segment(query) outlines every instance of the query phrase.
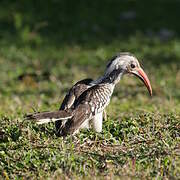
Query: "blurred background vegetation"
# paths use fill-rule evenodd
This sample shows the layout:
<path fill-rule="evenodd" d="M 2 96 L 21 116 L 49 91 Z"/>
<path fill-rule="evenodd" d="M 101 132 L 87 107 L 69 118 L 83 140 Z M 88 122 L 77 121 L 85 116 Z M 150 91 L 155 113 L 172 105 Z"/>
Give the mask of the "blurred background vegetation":
<path fill-rule="evenodd" d="M 180 174 L 179 165 L 180 161 L 177 155 L 177 148 L 179 151 L 179 141 L 180 85 L 180 0 L 154 0 L 148 1 L 138 0 L 105 0 L 101 1 L 81 0 L 77 1 L 67 0 L 21 0 L 17 1 L 1 0 L 0 5 L 0 115 L 0 130 L 6 133 L 0 136 L 0 170 L 2 170 L 2 177 L 14 177 L 13 175 L 30 177 L 35 175 L 40 176 L 56 176 L 56 174 L 73 174 L 74 172 L 87 175 L 88 170 L 94 168 L 93 173 L 100 175 L 108 174 L 108 165 L 99 164 L 101 158 L 112 162 L 109 173 L 118 175 L 144 177 L 175 177 Z M 89 155 L 93 162 L 89 161 L 88 157 L 85 153 L 76 154 L 78 148 L 66 142 L 61 149 L 61 153 L 66 154 L 59 154 L 59 149 L 44 148 L 43 150 L 37 148 L 33 149 L 35 141 L 37 146 L 48 143 L 54 145 L 63 144 L 63 140 L 54 138 L 54 124 L 40 127 L 23 121 L 23 115 L 36 109 L 40 111 L 57 109 L 65 94 L 72 84 L 81 79 L 88 77 L 96 78 L 103 73 L 107 60 L 119 51 L 129 51 L 135 54 L 141 62 L 151 81 L 153 89 L 153 98 L 149 98 L 146 90 L 140 81 L 130 77 L 124 77 L 116 89 L 110 105 L 107 110 L 109 117 L 108 121 L 103 125 L 104 133 L 99 136 L 85 132 L 81 134 L 81 139 L 85 139 L 89 137 L 95 145 L 93 151 L 102 151 L 103 157 L 93 155 Z M 124 154 L 113 150 L 114 144 L 123 144 L 129 150 Z M 102 150 L 106 147 L 95 144 L 100 140 L 111 145 L 107 153 Z M 133 157 L 137 158 L 135 171 L 130 166 Z M 134 144 L 142 135 L 146 144 L 137 143 L 137 148 Z M 82 170 L 83 163 L 89 163 L 86 168 Z M 154 155 L 147 160 L 147 153 Z M 82 150 L 87 153 L 91 150 L 87 148 Z M 155 134 L 161 130 L 165 129 L 159 135 Z M 153 146 L 156 153 L 150 152 Z M 72 149 L 67 156 L 68 148 Z M 106 138 L 114 139 L 109 142 Z M 167 151 L 167 145 L 169 154 L 163 153 Z M 106 156 L 108 153 L 114 157 Z M 152 145 L 147 143 L 152 140 Z M 136 151 L 130 152 L 135 147 Z M 82 157 L 80 161 L 78 154 Z M 23 162 L 18 163 L 19 159 Z"/>
<path fill-rule="evenodd" d="M 46 1 L 14 1 L 2 0 L 0 8 L 0 68 L 2 85 L 0 88 L 2 93 L 7 93 L 10 91 L 16 95 L 19 92 L 20 97 L 22 93 L 29 92 L 33 86 L 27 87 L 30 82 L 36 84 L 37 79 L 45 81 L 52 77 L 63 84 L 60 89 L 65 87 L 66 82 L 71 83 L 88 76 L 95 78 L 101 74 L 107 61 L 111 56 L 120 51 L 129 51 L 135 54 L 142 61 L 146 71 L 148 72 L 154 88 L 154 94 L 165 95 L 165 98 L 171 98 L 180 99 L 179 83 L 180 79 L 180 74 L 179 70 L 180 64 L 180 43 L 179 39 L 180 29 L 180 25 L 178 21 L 180 4 L 179 1 L 153 1 L 144 3 L 143 1 L 130 1 L 104 0 L 103 2 L 81 1 L 60 1 L 56 0 Z M 23 84 L 18 80 L 30 80 L 25 83 L 24 89 L 18 90 Z M 10 85 L 21 83 L 21 86 L 16 86 L 16 92 Z M 55 89 L 59 89 L 56 82 L 51 82 Z M 47 90 L 52 95 L 54 92 Z M 60 90 L 55 90 L 59 94 Z"/>
<path fill-rule="evenodd" d="M 143 3 L 143 1 L 128 1 L 106 0 L 102 2 L 93 2 L 89 0 L 85 1 L 81 0 L 78 3 L 74 1 L 53 0 L 49 0 L 45 2 L 42 0 L 37 1 L 33 0 L 29 1 L 18 1 L 2 0 L 0 9 L 1 11 L 0 17 L 1 41 L 7 42 L 7 39 L 16 44 L 22 45 L 23 44 L 35 46 L 41 45 L 45 43 L 52 44 L 57 46 L 77 44 L 80 45 L 97 46 L 119 40 L 125 40 L 137 33 L 142 33 L 148 36 L 157 36 L 163 40 L 167 40 L 176 36 L 179 36 L 180 29 L 180 25 L 178 22 L 179 11 L 180 5 L 178 0 L 172 1 L 156 1 L 154 0 L 150 2 Z"/>

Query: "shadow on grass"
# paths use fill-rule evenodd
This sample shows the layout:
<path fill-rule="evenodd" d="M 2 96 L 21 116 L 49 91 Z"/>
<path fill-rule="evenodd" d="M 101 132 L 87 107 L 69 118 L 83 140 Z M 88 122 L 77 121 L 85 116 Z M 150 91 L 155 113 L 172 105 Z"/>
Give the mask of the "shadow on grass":
<path fill-rule="evenodd" d="M 96 46 L 102 43 L 110 43 L 118 38 L 125 39 L 129 36 L 137 32 L 137 31 L 145 33 L 150 37 L 156 32 L 157 36 L 164 40 L 171 38 L 175 35 L 180 35 L 180 24 L 176 22 L 179 16 L 180 2 L 176 1 L 153 1 L 144 3 L 144 1 L 125 1 L 113 0 L 115 1 L 106 0 L 102 2 L 100 1 L 93 2 L 89 0 L 85 1 L 81 0 L 77 2 L 72 0 L 68 1 L 63 0 L 61 1 L 39 1 L 31 0 L 33 1 L 11 2 L 10 0 L 6 0 L 0 2 L 0 25 L 1 39 L 12 40 L 16 37 L 18 37 L 16 43 L 23 43 L 41 44 L 45 38 L 49 42 L 47 43 L 59 46 L 65 44 L 77 44 L 81 45 L 86 44 L 92 46 Z"/>

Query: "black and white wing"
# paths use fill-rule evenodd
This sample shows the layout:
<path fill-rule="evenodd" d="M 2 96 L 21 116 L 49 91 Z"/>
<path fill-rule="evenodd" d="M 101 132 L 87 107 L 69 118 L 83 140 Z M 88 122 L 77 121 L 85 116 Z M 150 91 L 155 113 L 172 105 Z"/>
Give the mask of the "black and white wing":
<path fill-rule="evenodd" d="M 59 110 L 67 110 L 73 107 L 74 106 L 74 102 L 78 99 L 80 95 L 90 87 L 90 83 L 94 80 L 90 79 L 84 79 L 82 80 L 77 82 L 69 91 L 66 95 L 61 105 Z M 55 123 L 57 134 L 59 134 L 59 133 L 63 127 L 62 128 L 62 123 L 66 123 L 67 122 L 57 121 Z"/>
<path fill-rule="evenodd" d="M 99 113 L 103 112 L 104 108 L 109 104 L 110 99 L 113 90 L 106 85 L 104 84 L 100 84 L 102 85 L 96 85 L 89 88 L 82 93 L 74 102 L 72 109 L 72 114 L 73 114 L 72 118 L 67 120 L 66 122 L 62 127 L 60 133 L 60 135 L 65 136 L 68 134 L 74 134 L 80 127 L 84 122 L 89 120 L 96 116 Z"/>

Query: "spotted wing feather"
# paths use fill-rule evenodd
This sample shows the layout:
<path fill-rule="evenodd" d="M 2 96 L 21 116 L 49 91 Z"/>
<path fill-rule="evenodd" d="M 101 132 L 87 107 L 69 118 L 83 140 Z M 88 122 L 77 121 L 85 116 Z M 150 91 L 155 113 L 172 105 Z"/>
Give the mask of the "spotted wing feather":
<path fill-rule="evenodd" d="M 80 95 L 78 99 L 75 100 L 73 110 L 72 108 L 73 113 L 73 117 L 67 121 L 61 130 L 60 134 L 63 136 L 68 135 L 66 134 L 71 134 L 75 133 L 84 121 L 92 119 L 97 113 L 102 112 L 104 108 L 108 105 L 110 98 L 110 97 L 112 94 L 112 90 L 105 86 L 101 85 L 102 86 L 96 85 L 92 87 L 91 87 L 85 91 Z"/>
<path fill-rule="evenodd" d="M 85 91 L 89 88 L 89 84 L 94 80 L 91 79 L 84 79 L 82 80 L 77 82 L 69 91 L 66 95 L 61 105 L 60 110 L 65 110 L 69 109 L 73 107 L 74 103 L 84 91 Z M 62 121 L 56 121 L 55 125 L 56 127 L 56 131 L 59 133 L 63 127 L 62 126 Z"/>

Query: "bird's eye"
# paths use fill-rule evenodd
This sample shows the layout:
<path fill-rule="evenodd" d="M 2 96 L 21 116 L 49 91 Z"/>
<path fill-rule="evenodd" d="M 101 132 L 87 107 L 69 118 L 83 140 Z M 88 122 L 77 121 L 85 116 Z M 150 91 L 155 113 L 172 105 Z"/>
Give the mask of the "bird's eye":
<path fill-rule="evenodd" d="M 132 69 L 135 68 L 135 64 L 132 63 L 131 66 Z"/>

